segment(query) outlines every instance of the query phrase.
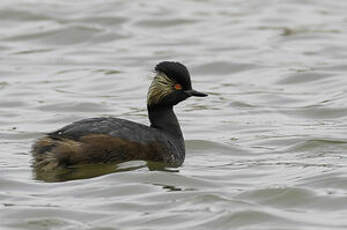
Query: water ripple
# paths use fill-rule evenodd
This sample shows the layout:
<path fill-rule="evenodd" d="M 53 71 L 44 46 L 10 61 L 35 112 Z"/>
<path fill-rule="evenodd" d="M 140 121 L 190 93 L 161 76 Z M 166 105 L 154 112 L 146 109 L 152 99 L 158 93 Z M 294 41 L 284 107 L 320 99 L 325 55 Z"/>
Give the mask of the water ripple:
<path fill-rule="evenodd" d="M 90 0 L 78 1 L 2 0 L 0 4 L 0 99 L 0 229 L 88 229 L 92 230 L 131 229 L 218 229 L 276 229 L 329 230 L 346 229 L 347 178 L 346 135 L 347 122 L 346 39 L 347 35 L 346 2 L 337 0 L 325 1 L 272 1 L 207 0 L 129 1 L 115 0 L 102 2 Z M 86 165 L 49 173 L 41 173 L 32 168 L 31 145 L 39 136 L 79 119 L 101 116 L 114 116 L 148 124 L 146 108 L 146 92 L 153 77 L 152 67 L 162 60 L 178 60 L 190 68 L 193 87 L 209 94 L 208 98 L 191 98 L 175 107 L 186 141 L 186 160 L 180 168 L 170 168 L 151 162 L 136 161 L 115 165 Z"/>

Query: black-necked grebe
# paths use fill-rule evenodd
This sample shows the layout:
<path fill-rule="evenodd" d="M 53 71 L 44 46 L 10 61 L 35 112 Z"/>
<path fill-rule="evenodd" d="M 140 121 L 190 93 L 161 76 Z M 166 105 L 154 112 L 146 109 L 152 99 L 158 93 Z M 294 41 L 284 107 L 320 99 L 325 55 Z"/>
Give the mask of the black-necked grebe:
<path fill-rule="evenodd" d="M 79 164 L 100 163 L 114 162 L 118 163 L 133 160 L 140 160 L 162 162 L 174 167 L 179 166 L 183 163 L 185 156 L 184 138 L 175 114 L 173 110 L 173 106 L 191 96 L 203 97 L 208 95 L 192 89 L 190 75 L 186 67 L 178 62 L 170 62 L 166 61 L 158 64 L 155 68 L 156 74 L 153 81 L 150 86 L 147 98 L 147 106 L 149 118 L 151 125 L 148 126 L 122 119 L 106 117 L 85 119 L 75 122 L 47 135 L 39 140 L 33 145 L 34 167 L 43 170 L 47 170 Z"/>

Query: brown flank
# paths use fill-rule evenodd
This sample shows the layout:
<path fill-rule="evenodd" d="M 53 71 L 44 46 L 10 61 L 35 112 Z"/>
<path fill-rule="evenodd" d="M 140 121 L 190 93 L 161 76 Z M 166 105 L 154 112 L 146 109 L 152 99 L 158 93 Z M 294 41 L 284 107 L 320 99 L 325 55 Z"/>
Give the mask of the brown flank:
<path fill-rule="evenodd" d="M 126 140 L 120 138 L 102 134 L 90 134 L 80 138 L 78 141 L 72 140 L 65 138 L 58 138 L 44 137 L 34 144 L 33 148 L 34 164 L 34 168 L 41 170 L 51 170 L 60 167 L 65 167 L 70 165 L 90 163 L 121 162 L 133 160 L 159 161 L 163 161 L 162 154 L 168 151 L 159 143 L 149 143 L 143 144 Z"/>

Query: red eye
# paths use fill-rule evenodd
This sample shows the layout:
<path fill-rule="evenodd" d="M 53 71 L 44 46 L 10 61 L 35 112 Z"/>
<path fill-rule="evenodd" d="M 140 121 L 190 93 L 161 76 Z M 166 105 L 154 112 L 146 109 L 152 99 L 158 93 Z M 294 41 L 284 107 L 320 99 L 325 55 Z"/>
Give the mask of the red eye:
<path fill-rule="evenodd" d="M 179 84 L 175 84 L 174 87 L 176 90 L 181 90 L 182 88 L 183 87 Z"/>

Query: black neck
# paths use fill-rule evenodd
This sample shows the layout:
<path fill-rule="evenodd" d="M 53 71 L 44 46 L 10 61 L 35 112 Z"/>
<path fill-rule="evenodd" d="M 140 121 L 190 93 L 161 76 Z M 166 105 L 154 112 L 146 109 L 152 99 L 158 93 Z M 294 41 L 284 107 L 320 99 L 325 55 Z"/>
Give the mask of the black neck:
<path fill-rule="evenodd" d="M 151 127 L 153 127 L 161 130 L 171 135 L 172 137 L 183 140 L 183 135 L 179 124 L 176 116 L 173 110 L 173 106 L 158 106 L 154 107 L 148 106 L 148 109 L 149 119 L 151 123 Z"/>

